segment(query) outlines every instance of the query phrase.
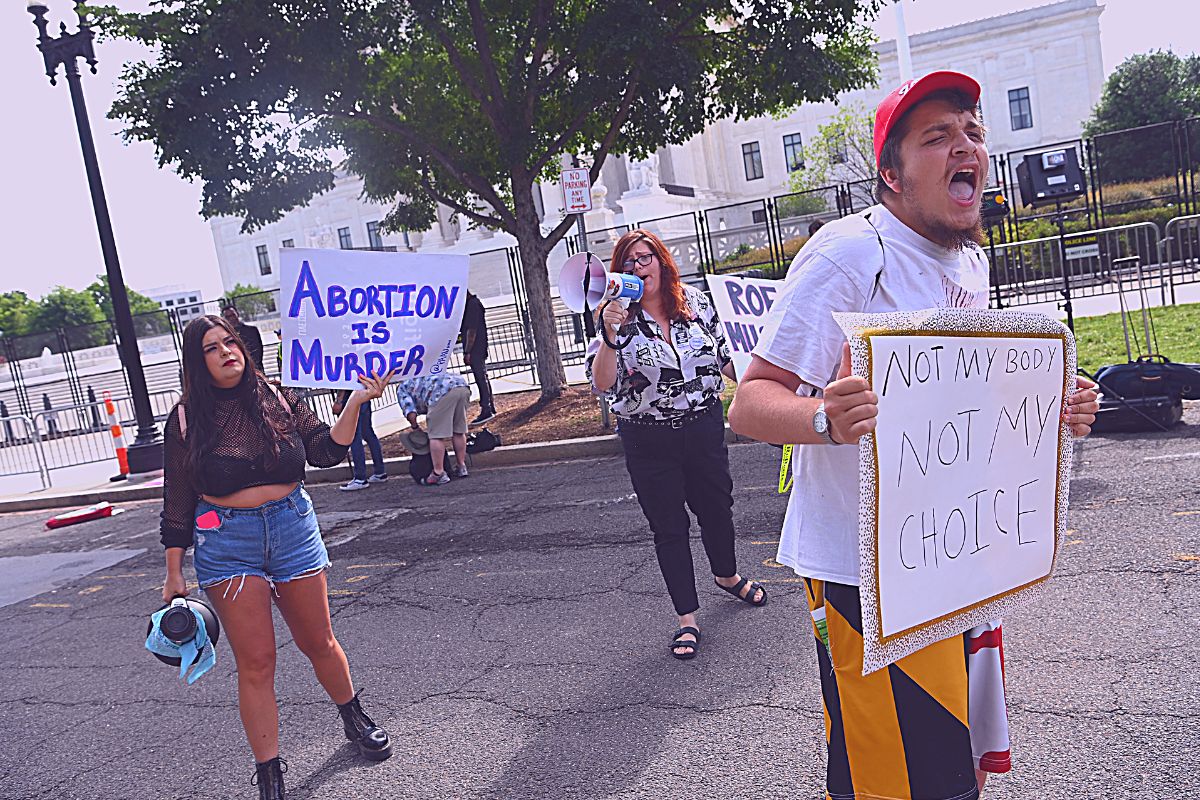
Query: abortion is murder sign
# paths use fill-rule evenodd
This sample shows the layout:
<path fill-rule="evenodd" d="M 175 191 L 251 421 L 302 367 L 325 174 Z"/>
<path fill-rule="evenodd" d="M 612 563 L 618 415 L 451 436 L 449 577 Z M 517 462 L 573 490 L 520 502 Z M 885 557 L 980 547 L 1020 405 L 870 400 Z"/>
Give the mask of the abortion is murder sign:
<path fill-rule="evenodd" d="M 966 309 L 931 309 L 926 311 L 885 314 L 835 314 L 850 340 L 854 372 L 868 379 L 879 400 L 875 434 L 860 439 L 860 595 L 863 611 L 864 675 L 932 643 L 1002 616 L 1006 609 L 1031 598 L 1051 575 L 1066 519 L 1071 458 L 1069 428 L 1062 421 L 1063 400 L 1075 387 L 1075 345 L 1070 331 L 1058 322 L 1037 314 Z"/>
<path fill-rule="evenodd" d="M 395 378 L 413 378 L 447 370 L 466 302 L 469 257 L 462 255 L 399 253 L 321 249 L 284 248 L 280 252 L 282 362 L 282 381 L 285 385 L 315 388 L 359 388 L 358 375 L 395 371 Z"/>

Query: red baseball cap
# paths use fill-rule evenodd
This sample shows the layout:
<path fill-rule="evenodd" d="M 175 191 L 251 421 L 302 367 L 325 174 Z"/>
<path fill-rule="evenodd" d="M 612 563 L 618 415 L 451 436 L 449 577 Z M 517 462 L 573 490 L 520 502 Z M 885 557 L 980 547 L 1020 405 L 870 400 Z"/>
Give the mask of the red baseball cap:
<path fill-rule="evenodd" d="M 878 166 L 883 146 L 891 129 L 909 109 L 932 93 L 940 90 L 953 89 L 963 91 L 977 103 L 981 93 L 980 84 L 968 75 L 951 71 L 936 71 L 919 78 L 906 81 L 886 96 L 876 109 L 873 141 L 875 158 Z"/>

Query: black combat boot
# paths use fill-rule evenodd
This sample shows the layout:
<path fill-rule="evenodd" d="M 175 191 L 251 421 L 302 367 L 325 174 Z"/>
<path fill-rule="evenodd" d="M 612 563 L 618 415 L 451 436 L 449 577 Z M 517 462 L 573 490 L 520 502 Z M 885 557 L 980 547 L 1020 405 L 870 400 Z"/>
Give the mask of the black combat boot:
<path fill-rule="evenodd" d="M 392 753 L 392 747 L 388 733 L 382 728 L 376 725 L 361 707 L 357 692 L 354 697 L 346 703 L 337 706 L 344 725 L 345 736 L 352 742 L 356 744 L 362 756 L 373 761 L 381 761 L 387 759 Z"/>
<path fill-rule="evenodd" d="M 265 762 L 256 763 L 256 772 L 250 783 L 259 787 L 259 800 L 284 800 L 285 792 L 283 774 L 287 769 L 287 763 L 277 756 Z"/>

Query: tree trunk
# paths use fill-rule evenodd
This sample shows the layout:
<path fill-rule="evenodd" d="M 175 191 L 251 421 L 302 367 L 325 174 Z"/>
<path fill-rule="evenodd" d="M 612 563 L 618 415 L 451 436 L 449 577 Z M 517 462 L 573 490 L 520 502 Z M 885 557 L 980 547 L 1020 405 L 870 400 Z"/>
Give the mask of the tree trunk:
<path fill-rule="evenodd" d="M 550 286 L 546 260 L 548 250 L 543 239 L 532 195 L 532 182 L 514 174 L 513 187 L 514 210 L 518 225 L 515 232 L 519 248 L 535 348 L 537 370 L 541 385 L 541 400 L 549 400 L 561 396 L 566 385 L 566 375 L 558 342 L 550 291 Z"/>

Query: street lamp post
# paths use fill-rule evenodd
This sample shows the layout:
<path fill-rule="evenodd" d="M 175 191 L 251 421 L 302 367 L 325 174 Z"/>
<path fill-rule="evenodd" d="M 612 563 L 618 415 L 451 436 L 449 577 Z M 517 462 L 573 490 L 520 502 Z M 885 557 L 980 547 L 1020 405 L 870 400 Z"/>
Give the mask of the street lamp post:
<path fill-rule="evenodd" d="M 130 473 L 135 475 L 161 470 L 163 465 L 162 440 L 155 423 L 136 339 L 126 288 L 122 276 L 82 89 L 78 59 L 83 58 L 95 75 L 97 62 L 93 47 L 93 34 L 80 0 L 75 0 L 79 31 L 67 34 L 65 22 L 60 25 L 60 35 L 52 38 L 48 33 L 47 6 L 38 0 L 33 0 L 28 7 L 38 31 L 38 48 L 43 55 L 50 82 L 55 86 L 58 66 L 63 65 L 70 92 L 104 260 L 117 332 L 119 353 L 129 381 L 137 422 L 136 438 L 128 450 Z"/>

